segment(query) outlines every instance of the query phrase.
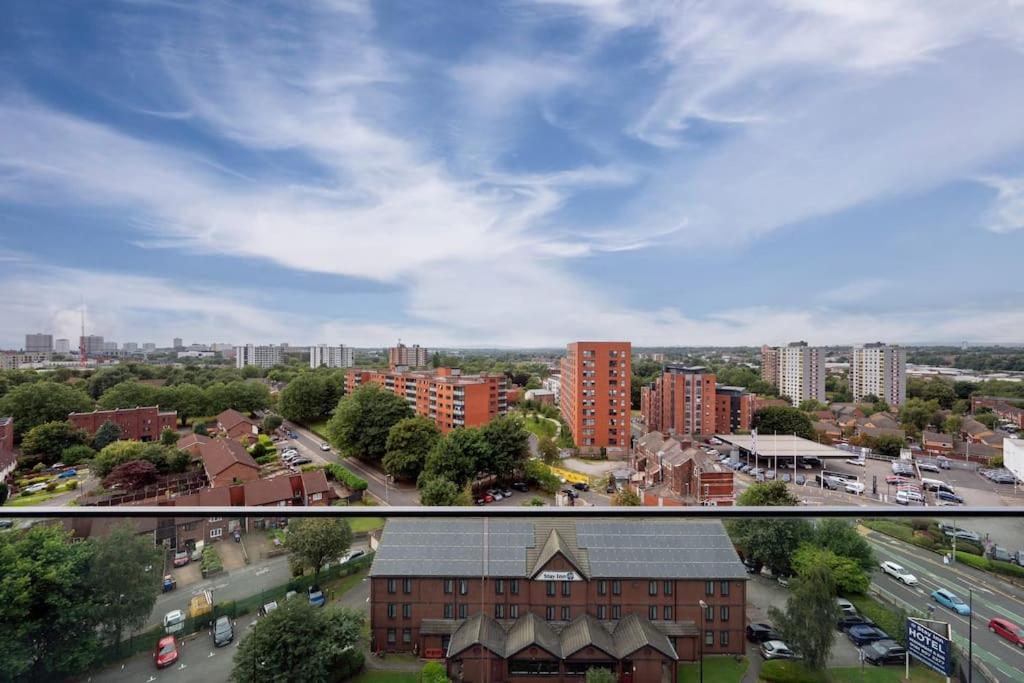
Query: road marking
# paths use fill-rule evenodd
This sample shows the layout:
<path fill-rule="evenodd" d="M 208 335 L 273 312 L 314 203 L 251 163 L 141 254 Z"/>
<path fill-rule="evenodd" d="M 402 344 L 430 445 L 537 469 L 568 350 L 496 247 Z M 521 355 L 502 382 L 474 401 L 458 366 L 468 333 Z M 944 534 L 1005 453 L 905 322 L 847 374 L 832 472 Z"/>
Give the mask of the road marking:
<path fill-rule="evenodd" d="M 269 572 L 269 568 L 265 567 L 266 568 L 258 569 L 253 573 L 257 576 L 261 576 Z"/>
<path fill-rule="evenodd" d="M 216 656 L 214 652 L 212 651 L 210 651 L 208 655 L 208 658 L 211 658 Z"/>
<path fill-rule="evenodd" d="M 148 678 L 147 683 L 152 683 L 152 682 L 157 680 L 157 678 L 156 677 L 151 675 L 149 679 Z"/>

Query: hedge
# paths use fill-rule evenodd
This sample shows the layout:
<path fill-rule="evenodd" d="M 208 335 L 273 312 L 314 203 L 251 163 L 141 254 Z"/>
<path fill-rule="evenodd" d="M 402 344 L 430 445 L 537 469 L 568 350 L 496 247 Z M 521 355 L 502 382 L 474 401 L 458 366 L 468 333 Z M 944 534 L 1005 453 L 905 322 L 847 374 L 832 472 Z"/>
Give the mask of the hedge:
<path fill-rule="evenodd" d="M 999 573 L 1018 578 L 1024 578 L 1024 568 L 1015 564 L 981 557 L 963 552 L 958 549 L 956 553 L 957 560 L 967 565 L 980 570 Z"/>
<path fill-rule="evenodd" d="M 903 609 L 894 609 L 886 606 L 870 596 L 850 594 L 845 596 L 857 609 L 863 615 L 867 617 L 892 638 L 906 647 L 906 621 L 908 614 Z"/>
<path fill-rule="evenodd" d="M 204 575 L 221 571 L 223 570 L 222 562 L 215 548 L 211 544 L 204 547 L 202 554 L 201 569 Z"/>
<path fill-rule="evenodd" d="M 363 479 L 359 477 L 340 465 L 335 463 L 330 463 L 325 468 L 326 475 L 328 479 L 340 481 L 351 491 L 363 491 L 367 489 L 368 483 Z"/>

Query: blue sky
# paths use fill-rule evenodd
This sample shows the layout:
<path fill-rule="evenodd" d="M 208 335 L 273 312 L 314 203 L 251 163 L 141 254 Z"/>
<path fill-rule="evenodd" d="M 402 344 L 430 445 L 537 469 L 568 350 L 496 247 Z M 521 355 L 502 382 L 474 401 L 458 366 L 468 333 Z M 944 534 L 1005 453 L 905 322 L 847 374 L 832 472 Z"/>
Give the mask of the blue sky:
<path fill-rule="evenodd" d="M 1021 254 L 1024 246 L 1024 5 L 1020 1 L 790 0 L 679 2 L 596 0 L 361 2 L 36 2 L 11 0 L 0 8 L 0 347 L 19 347 L 28 331 L 76 337 L 79 303 L 84 297 L 92 331 L 118 341 L 325 342 L 380 347 L 398 339 L 440 346 L 552 346 L 583 338 L 623 338 L 640 345 L 761 344 L 803 338 L 814 343 L 974 341 L 1024 343 Z"/>

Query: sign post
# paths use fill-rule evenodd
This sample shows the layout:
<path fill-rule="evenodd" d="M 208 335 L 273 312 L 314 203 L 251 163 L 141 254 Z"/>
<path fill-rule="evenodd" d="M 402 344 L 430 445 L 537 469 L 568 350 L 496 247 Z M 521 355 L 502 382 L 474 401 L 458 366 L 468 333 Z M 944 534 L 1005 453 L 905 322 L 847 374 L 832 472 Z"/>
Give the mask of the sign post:
<path fill-rule="evenodd" d="M 951 642 L 952 638 L 950 623 L 910 617 L 907 622 L 907 652 L 905 664 L 906 678 L 909 679 L 909 660 L 913 657 L 930 668 L 945 676 L 948 683 L 952 672 Z"/>

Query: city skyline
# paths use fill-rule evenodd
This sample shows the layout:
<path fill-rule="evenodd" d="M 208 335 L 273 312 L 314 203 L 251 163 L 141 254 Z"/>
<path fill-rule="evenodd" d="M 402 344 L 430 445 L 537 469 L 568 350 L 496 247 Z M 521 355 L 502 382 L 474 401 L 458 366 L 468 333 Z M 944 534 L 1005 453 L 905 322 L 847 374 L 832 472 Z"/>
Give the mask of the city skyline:
<path fill-rule="evenodd" d="M 1015 302 L 1017 262 L 1024 242 L 1024 60 L 1021 13 L 1005 3 L 911 2 L 852 9 L 809 3 L 713 3 L 680 9 L 614 0 L 515 1 L 477 6 L 454 19 L 441 3 L 413 15 L 387 3 L 267 5 L 112 3 L 104 11 L 69 1 L 58 10 L 23 1 L 5 4 L 0 53 L 5 62 L 0 125 L 26 134 L 0 138 L 0 205 L 6 243 L 0 251 L 0 347 L 16 348 L 29 331 L 77 340 L 84 294 L 90 332 L 114 339 L 224 339 L 261 344 L 294 337 L 368 347 L 404 338 L 435 347 L 558 347 L 568 339 L 631 339 L 636 346 L 774 344 L 812 336 L 821 345 L 884 339 L 903 345 L 943 342 L 1024 343 L 1024 311 Z"/>

